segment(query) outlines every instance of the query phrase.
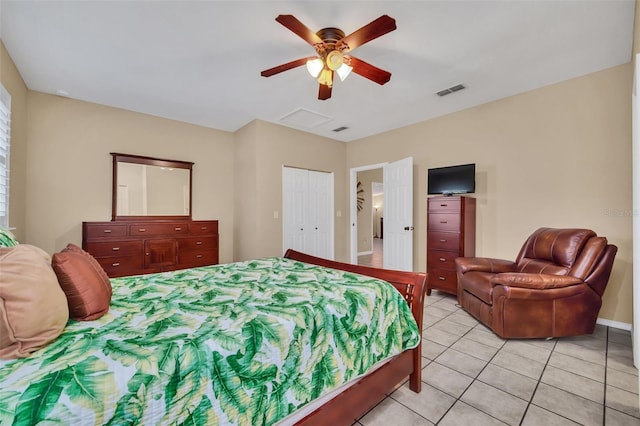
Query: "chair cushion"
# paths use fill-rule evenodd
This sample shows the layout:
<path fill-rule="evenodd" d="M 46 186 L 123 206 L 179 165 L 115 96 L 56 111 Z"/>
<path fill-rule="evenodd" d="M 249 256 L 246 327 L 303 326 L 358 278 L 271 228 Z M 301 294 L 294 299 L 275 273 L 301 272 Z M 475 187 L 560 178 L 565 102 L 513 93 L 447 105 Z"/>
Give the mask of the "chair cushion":
<path fill-rule="evenodd" d="M 461 290 L 466 291 L 470 293 L 487 304 L 492 305 L 492 299 L 493 287 L 490 280 L 496 275 L 490 272 L 471 271 L 464 274 L 460 279 Z"/>
<path fill-rule="evenodd" d="M 517 267 L 517 273 L 540 274 L 563 275 L 567 275 L 570 269 L 567 267 L 558 265 L 548 261 L 536 259 L 525 258 L 520 261 Z"/>

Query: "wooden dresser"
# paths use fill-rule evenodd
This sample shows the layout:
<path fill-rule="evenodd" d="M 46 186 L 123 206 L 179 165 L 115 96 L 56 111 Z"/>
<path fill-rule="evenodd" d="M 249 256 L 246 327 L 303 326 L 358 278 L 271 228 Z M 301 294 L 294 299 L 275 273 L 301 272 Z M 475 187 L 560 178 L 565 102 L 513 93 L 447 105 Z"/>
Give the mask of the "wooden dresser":
<path fill-rule="evenodd" d="M 117 220 L 108 222 L 83 222 L 83 249 L 95 257 L 110 277 L 115 277 L 160 272 L 214 264 L 218 264 L 219 254 L 218 225 L 217 220 L 205 221 L 179 220 L 171 221 Z"/>
<path fill-rule="evenodd" d="M 431 295 L 431 290 L 434 289 L 456 295 L 457 291 L 457 280 L 454 259 L 458 257 L 470 257 L 475 256 L 476 210 L 476 198 L 461 196 L 438 196 L 428 198 L 427 215 L 427 270 L 428 274 L 427 295 Z"/>

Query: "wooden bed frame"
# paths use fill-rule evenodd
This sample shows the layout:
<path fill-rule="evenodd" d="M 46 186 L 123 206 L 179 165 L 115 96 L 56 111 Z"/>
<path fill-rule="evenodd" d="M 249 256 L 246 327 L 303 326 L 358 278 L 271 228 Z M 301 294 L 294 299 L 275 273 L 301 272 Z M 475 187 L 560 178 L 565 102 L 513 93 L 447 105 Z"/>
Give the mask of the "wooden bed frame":
<path fill-rule="evenodd" d="M 374 372 L 362 378 L 353 385 L 299 421 L 297 425 L 350 425 L 381 401 L 408 377 L 410 382 L 410 389 L 418 394 L 421 390 L 421 343 L 415 348 L 404 352 L 382 366 Z M 388 270 L 344 263 L 323 259 L 292 250 L 287 250 L 284 257 L 290 259 L 374 277 L 390 282 L 403 295 L 411 310 L 422 336 L 422 325 L 424 300 L 426 289 L 426 274 L 410 272 Z"/>

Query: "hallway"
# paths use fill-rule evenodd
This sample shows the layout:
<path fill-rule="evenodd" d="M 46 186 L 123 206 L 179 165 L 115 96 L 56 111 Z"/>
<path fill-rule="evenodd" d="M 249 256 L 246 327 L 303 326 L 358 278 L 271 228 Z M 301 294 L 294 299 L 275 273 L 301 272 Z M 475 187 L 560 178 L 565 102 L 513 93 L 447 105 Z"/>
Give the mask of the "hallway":
<path fill-rule="evenodd" d="M 373 254 L 358 256 L 358 263 L 359 265 L 376 267 L 381 268 L 383 267 L 383 240 L 379 238 L 372 238 Z"/>

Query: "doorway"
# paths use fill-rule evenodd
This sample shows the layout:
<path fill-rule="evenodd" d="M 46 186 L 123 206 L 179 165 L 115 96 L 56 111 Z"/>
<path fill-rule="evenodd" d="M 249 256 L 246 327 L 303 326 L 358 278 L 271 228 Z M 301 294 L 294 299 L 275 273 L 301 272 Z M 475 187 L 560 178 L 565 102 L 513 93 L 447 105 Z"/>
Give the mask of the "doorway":
<path fill-rule="evenodd" d="M 408 271 L 413 271 L 413 157 L 408 157 L 391 163 L 385 163 L 359 167 L 350 169 L 350 216 L 351 220 L 350 239 L 350 261 L 353 265 L 358 263 L 358 208 L 359 202 L 357 193 L 358 173 L 382 168 L 385 210 L 382 229 L 383 235 L 383 268 Z M 364 208 L 365 212 L 369 211 L 372 219 L 374 211 L 371 204 L 368 209 Z M 370 221 L 365 229 L 371 236 L 372 226 Z"/>
<path fill-rule="evenodd" d="M 383 178 L 383 168 L 377 168 L 369 170 L 357 172 L 357 218 L 356 225 L 357 229 L 356 233 L 357 237 L 357 264 L 382 268 L 383 266 L 383 253 L 382 234 L 384 228 L 380 225 L 383 218 L 384 207 Z"/>

